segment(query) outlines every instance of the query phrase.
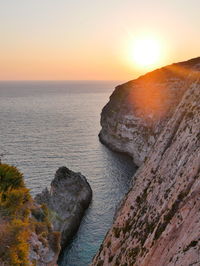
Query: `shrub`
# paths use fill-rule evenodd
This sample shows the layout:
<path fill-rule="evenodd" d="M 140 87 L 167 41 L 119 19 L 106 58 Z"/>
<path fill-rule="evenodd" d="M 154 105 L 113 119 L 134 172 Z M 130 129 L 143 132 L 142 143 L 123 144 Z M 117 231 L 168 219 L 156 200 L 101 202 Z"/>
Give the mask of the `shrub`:
<path fill-rule="evenodd" d="M 1 259 L 5 265 L 9 265 L 16 266 L 20 265 L 23 266 L 27 265 L 31 265 L 29 259 L 29 246 L 28 242 L 30 234 L 30 229 L 29 212 L 29 206 L 32 201 L 29 191 L 24 185 L 23 176 L 16 168 L 5 164 L 0 164 L 0 201 L 1 219 L 0 223 L 3 225 L 0 229 L 0 255 Z"/>
<path fill-rule="evenodd" d="M 27 212 L 23 212 L 24 206 L 25 203 L 29 202 L 29 201 L 31 197 L 29 193 L 29 190 L 25 188 L 20 188 L 22 189 L 14 189 L 6 193 L 4 193 L 4 196 L 1 202 L 2 204 L 3 209 L 7 209 L 8 214 L 11 215 L 18 215 L 27 216 L 25 215 L 26 213 L 29 214 Z"/>
<path fill-rule="evenodd" d="M 5 192 L 9 190 L 9 189 L 13 189 L 25 187 L 24 185 L 23 176 L 15 167 L 4 164 L 1 164 L 0 167 L 0 192 Z"/>
<path fill-rule="evenodd" d="M 38 235 L 42 234 L 44 232 L 48 232 L 48 228 L 46 224 L 42 222 L 34 222 L 35 228 L 35 233 Z"/>
<path fill-rule="evenodd" d="M 121 228 L 114 227 L 113 230 L 114 232 L 114 236 L 117 238 L 119 238 L 120 234 Z"/>
<path fill-rule="evenodd" d="M 4 230 L 1 233 L 0 241 L 1 241 L 0 255 L 1 259 L 9 265 L 17 266 L 18 265 L 30 265 L 28 259 L 29 249 L 28 240 L 29 236 L 29 232 L 28 228 L 29 224 L 25 223 L 18 219 L 14 219 L 9 223 L 5 226 Z"/>
<path fill-rule="evenodd" d="M 50 221 L 51 214 L 45 204 L 39 207 L 34 204 L 28 189 L 24 186 L 23 176 L 16 168 L 5 164 L 0 164 L 0 264 L 3 265 L 21 266 L 36 265 L 36 262 L 31 262 L 29 259 L 29 240 L 32 232 L 36 232 L 39 242 L 40 240 L 45 247 L 51 247 L 53 251 L 58 252 L 60 249 L 60 234 L 57 232 L 52 232 L 52 229 Z"/>

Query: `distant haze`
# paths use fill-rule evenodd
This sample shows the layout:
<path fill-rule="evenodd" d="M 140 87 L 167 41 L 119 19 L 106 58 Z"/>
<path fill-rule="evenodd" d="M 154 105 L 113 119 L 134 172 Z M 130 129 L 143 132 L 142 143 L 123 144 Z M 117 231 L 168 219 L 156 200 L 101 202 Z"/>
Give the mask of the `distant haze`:
<path fill-rule="evenodd" d="M 200 0 L 170 0 L 166 1 L 154 0 L 51 0 L 1 0 L 0 6 L 0 80 L 128 80 L 136 77 L 144 72 L 140 69 L 130 60 L 128 48 L 132 38 L 145 32 L 157 36 L 163 45 L 163 58 L 155 67 L 192 58 L 199 56 L 200 40 L 200 21 L 199 17 L 200 5 Z"/>

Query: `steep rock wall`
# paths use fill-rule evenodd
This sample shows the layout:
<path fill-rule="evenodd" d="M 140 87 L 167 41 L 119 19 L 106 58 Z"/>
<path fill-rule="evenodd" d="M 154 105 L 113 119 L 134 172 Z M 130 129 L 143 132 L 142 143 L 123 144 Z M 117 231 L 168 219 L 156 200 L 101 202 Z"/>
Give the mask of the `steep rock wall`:
<path fill-rule="evenodd" d="M 138 78 L 116 87 L 107 105 L 103 108 L 101 116 L 101 123 L 102 129 L 99 135 L 101 141 L 112 149 L 118 151 L 127 153 L 132 156 L 135 164 L 139 166 L 142 164 L 147 157 L 149 152 L 157 139 L 163 128 L 171 117 L 175 109 L 181 100 L 183 95 L 188 87 L 187 82 L 191 75 L 199 75 L 200 67 L 200 57 L 184 62 L 170 65 L 156 70 Z"/>
<path fill-rule="evenodd" d="M 185 93 L 177 107 L 171 116 L 165 123 L 165 127 L 157 139 L 146 160 L 139 169 L 135 177 L 133 187 L 125 197 L 117 214 L 112 227 L 107 234 L 100 249 L 98 254 L 94 258 L 92 265 L 103 266 L 101 265 L 146 266 L 199 265 L 200 261 L 200 187 L 200 80 L 197 73 L 191 72 L 187 80 L 182 83 Z"/>

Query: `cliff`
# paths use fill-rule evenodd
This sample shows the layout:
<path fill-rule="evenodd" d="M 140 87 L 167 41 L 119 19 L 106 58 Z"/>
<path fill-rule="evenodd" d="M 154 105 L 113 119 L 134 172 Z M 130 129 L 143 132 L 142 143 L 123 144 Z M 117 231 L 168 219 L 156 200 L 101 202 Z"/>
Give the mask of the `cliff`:
<path fill-rule="evenodd" d="M 132 156 L 135 164 L 140 166 L 148 156 L 149 151 L 150 151 L 162 130 L 170 119 L 188 87 L 188 81 L 191 75 L 199 75 L 200 67 L 200 57 L 184 62 L 178 63 L 167 66 L 156 70 L 138 78 L 116 87 L 107 105 L 103 108 L 101 116 L 101 123 L 102 129 L 99 135 L 100 140 L 105 144 L 112 149 L 120 152 L 124 152 Z"/>
<path fill-rule="evenodd" d="M 148 266 L 199 265 L 200 261 L 200 202 L 199 198 L 200 192 L 200 77 L 198 73 L 200 58 L 160 69 L 125 85 L 118 87 L 111 97 L 109 104 L 104 109 L 102 115 L 103 128 L 100 136 L 106 139 L 113 148 L 128 152 L 133 156 L 135 161 L 139 164 L 143 163 L 138 170 L 134 179 L 133 186 L 122 202 L 111 228 L 107 234 L 99 251 L 93 260 L 92 265 Z M 145 109 L 139 118 L 131 111 L 130 104 L 126 109 L 125 100 L 131 94 L 129 86 L 141 86 L 140 82 L 144 83 L 145 79 L 152 87 L 168 90 L 167 99 L 162 99 L 165 109 L 160 113 L 161 104 L 151 111 L 150 105 L 143 105 Z M 184 75 L 177 75 L 176 71 L 172 74 L 170 70 L 172 66 L 176 68 L 185 67 Z M 146 129 L 147 125 L 151 126 L 151 131 Z M 140 137 L 141 130 L 145 131 Z M 115 121 L 117 125 L 115 130 L 114 126 Z M 118 139 L 120 145 L 116 144 Z M 145 140 L 144 133 L 147 135 Z M 112 131 L 113 135 L 109 135 Z"/>

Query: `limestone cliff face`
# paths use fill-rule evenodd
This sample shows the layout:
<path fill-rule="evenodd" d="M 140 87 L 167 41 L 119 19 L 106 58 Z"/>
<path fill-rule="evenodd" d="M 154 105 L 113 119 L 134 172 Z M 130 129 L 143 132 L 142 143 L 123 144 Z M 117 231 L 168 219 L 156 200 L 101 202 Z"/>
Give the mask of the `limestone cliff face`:
<path fill-rule="evenodd" d="M 195 74 L 198 75 L 200 70 L 200 57 L 188 61 L 167 66 L 149 73 L 137 79 L 121 85 L 117 87 L 111 96 L 108 104 L 103 108 L 101 116 L 101 123 L 102 129 L 99 135 L 101 141 L 114 150 L 127 153 L 132 156 L 136 165 L 140 166 L 147 157 L 149 152 L 157 139 L 163 128 L 168 122 L 188 87 L 188 80 L 190 76 Z"/>
<path fill-rule="evenodd" d="M 55 177 L 52 182 L 50 191 L 46 188 L 41 194 L 36 195 L 35 199 L 37 203 L 42 204 L 46 204 L 50 212 L 50 217 L 53 228 L 53 230 L 61 233 L 61 246 L 64 247 L 71 239 L 74 234 L 77 230 L 79 226 L 85 210 L 87 209 L 92 198 L 92 191 L 90 186 L 85 177 L 79 173 L 76 173 L 70 170 L 66 167 L 60 167 L 56 172 Z"/>
<path fill-rule="evenodd" d="M 94 259 L 92 265 L 149 266 L 200 265 L 200 81 L 199 74 L 194 72 L 194 68 L 199 68 L 199 58 L 189 62 L 192 66 L 191 71 L 187 70 L 187 76 L 182 78 L 175 73 L 173 77 L 169 67 L 161 69 L 161 73 L 168 73 L 167 82 L 164 74 L 153 78 L 156 88 L 167 88 L 170 92 L 167 98 L 163 100 L 168 107 L 168 111 L 163 113 L 164 120 L 160 118 L 154 124 L 153 116 L 149 117 L 152 131 L 147 131 L 142 119 L 132 113 L 129 104 L 126 109 L 125 100 L 130 94 L 131 87 L 136 87 L 144 79 L 149 80 L 147 76 L 118 88 L 111 97 L 110 103 L 103 110 L 102 122 L 103 128 L 101 135 L 107 141 L 112 141 L 113 147 L 120 150 L 124 143 L 124 151 L 127 151 L 135 157 L 138 164 L 143 161 L 149 150 L 148 157 L 140 167 L 134 179 L 133 187 L 125 197 L 117 214 L 112 227 L 107 234 L 99 252 Z M 144 135 L 140 135 L 143 129 L 146 133 L 146 140 Z M 154 86 L 151 79 L 149 85 Z M 109 135 L 112 131 L 114 136 Z M 114 123 L 117 124 L 114 130 Z"/>

